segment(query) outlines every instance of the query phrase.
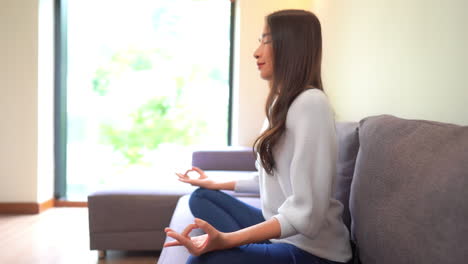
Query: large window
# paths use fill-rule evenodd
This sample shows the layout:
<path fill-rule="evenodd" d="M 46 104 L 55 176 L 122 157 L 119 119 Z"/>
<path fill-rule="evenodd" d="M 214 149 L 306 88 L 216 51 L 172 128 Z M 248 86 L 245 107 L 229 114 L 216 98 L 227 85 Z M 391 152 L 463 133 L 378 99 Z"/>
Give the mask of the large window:
<path fill-rule="evenodd" d="M 226 0 L 141 0 L 123 1 L 101 0 L 68 0 L 67 15 L 67 38 L 66 113 L 67 126 L 66 155 L 66 195 L 68 200 L 83 200 L 90 191 L 115 186 L 128 186 L 153 184 L 168 177 L 174 177 L 174 171 L 189 167 L 192 148 L 222 146 L 228 145 L 229 96 L 231 16 L 231 2 Z"/>

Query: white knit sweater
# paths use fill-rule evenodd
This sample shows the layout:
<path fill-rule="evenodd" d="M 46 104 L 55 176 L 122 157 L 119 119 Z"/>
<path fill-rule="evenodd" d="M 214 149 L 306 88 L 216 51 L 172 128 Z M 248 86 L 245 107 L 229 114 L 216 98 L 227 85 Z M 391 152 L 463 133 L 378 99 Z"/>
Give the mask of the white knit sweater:
<path fill-rule="evenodd" d="M 320 89 L 308 89 L 300 94 L 294 101 L 288 110 L 285 131 L 275 148 L 273 152 L 276 168 L 273 175 L 268 175 L 257 159 L 257 172 L 249 179 L 237 180 L 235 188 L 235 192 L 260 192 L 263 217 L 267 219 L 274 217 L 279 221 L 281 228 L 281 235 L 279 239 L 270 239 L 274 243 L 289 243 L 319 257 L 340 262 L 347 262 L 351 257 L 351 251 L 348 231 L 342 220 L 343 205 L 332 197 L 336 172 L 337 148 L 334 115 L 326 96 Z"/>

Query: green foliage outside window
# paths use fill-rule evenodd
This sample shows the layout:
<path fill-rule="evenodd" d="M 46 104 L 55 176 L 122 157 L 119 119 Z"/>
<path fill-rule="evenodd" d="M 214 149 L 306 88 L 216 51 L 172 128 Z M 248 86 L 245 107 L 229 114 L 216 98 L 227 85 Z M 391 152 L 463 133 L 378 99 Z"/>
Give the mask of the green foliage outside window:
<path fill-rule="evenodd" d="M 161 51 L 157 50 L 148 50 L 128 49 L 121 51 L 117 52 L 111 57 L 110 62 L 105 65 L 98 68 L 95 72 L 94 77 L 92 81 L 93 86 L 93 90 L 101 96 L 105 96 L 109 91 L 109 87 L 111 83 L 111 80 L 124 74 L 133 71 L 139 71 L 148 70 L 152 69 L 152 64 L 151 57 L 157 54 L 161 54 Z"/>
<path fill-rule="evenodd" d="M 128 164 L 141 164 L 146 152 L 157 149 L 162 143 L 169 143 L 187 146 L 200 141 L 201 136 L 207 129 L 207 123 L 198 116 L 190 109 L 184 105 L 184 93 L 183 91 L 186 81 L 183 77 L 175 77 L 175 87 L 168 87 L 176 90 L 175 96 L 156 96 L 150 99 L 129 115 L 131 125 L 123 128 L 111 123 L 107 123 L 101 124 L 101 141 L 105 144 L 112 146 L 114 150 L 122 154 Z M 152 66 L 151 57 L 159 55 L 157 51 L 125 50 L 117 53 L 112 56 L 109 63 L 97 69 L 94 74 L 93 83 L 93 91 L 104 97 L 111 91 L 112 80 L 120 76 L 134 72 L 146 70 L 150 70 Z"/>
<path fill-rule="evenodd" d="M 129 164 L 135 164 L 140 163 L 146 151 L 157 149 L 160 144 L 169 142 L 184 145 L 188 145 L 196 141 L 206 128 L 207 124 L 202 120 L 191 119 L 188 109 L 184 109 L 179 105 L 171 103 L 170 99 L 166 97 L 158 97 L 152 99 L 131 115 L 132 124 L 129 129 L 120 129 L 109 124 L 103 124 L 101 128 L 101 133 L 104 143 L 110 144 L 115 150 L 119 152 L 125 157 Z"/>

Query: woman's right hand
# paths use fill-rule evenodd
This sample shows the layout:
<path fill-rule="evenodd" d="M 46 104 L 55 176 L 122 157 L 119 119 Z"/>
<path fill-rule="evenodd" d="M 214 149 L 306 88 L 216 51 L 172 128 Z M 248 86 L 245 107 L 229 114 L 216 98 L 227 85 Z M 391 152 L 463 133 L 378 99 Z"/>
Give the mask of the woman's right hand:
<path fill-rule="evenodd" d="M 204 187 L 202 188 L 217 190 L 217 183 L 209 178 L 205 173 L 204 171 L 197 167 L 192 167 L 192 169 L 187 170 L 184 174 L 178 173 L 175 174 L 179 177 L 179 181 L 191 184 L 191 185 L 195 186 Z M 193 171 L 199 174 L 199 178 L 189 178 L 188 173 Z"/>

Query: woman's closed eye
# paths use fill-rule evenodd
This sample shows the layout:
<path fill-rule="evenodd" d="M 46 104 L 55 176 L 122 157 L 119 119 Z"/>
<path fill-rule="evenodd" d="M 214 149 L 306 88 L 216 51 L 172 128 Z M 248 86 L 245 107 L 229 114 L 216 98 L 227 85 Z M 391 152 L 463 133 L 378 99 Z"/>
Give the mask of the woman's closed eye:
<path fill-rule="evenodd" d="M 262 36 L 257 40 L 262 44 L 270 44 L 272 42 L 271 38 L 271 34 L 269 33 L 265 33 L 267 34 L 262 34 Z"/>

